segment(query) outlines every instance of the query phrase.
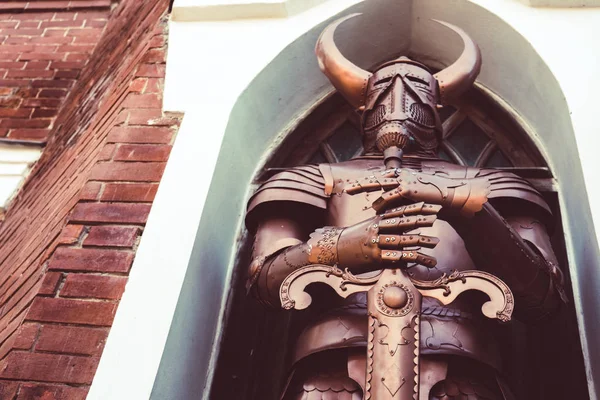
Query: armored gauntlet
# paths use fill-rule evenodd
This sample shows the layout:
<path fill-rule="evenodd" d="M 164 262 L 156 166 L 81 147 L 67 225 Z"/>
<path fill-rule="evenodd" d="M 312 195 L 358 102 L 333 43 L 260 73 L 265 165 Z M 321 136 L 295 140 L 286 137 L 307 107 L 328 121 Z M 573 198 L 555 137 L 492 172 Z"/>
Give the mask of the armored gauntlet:
<path fill-rule="evenodd" d="M 354 273 L 361 273 L 381 268 L 381 264 L 392 264 L 402 262 L 418 263 L 430 267 L 435 266 L 437 260 L 418 251 L 420 247 L 433 248 L 440 241 L 436 238 L 417 234 L 407 234 L 407 232 L 420 227 L 431 226 L 436 219 L 440 206 L 422 202 L 389 210 L 382 214 L 346 228 L 330 227 L 321 228 L 312 233 L 307 243 L 309 247 L 308 261 L 313 264 L 337 265 L 342 268 L 347 268 Z"/>
<path fill-rule="evenodd" d="M 404 198 L 414 201 L 422 201 L 443 206 L 448 209 L 456 211 L 464 216 L 471 217 L 482 208 L 488 197 L 490 185 L 489 179 L 485 178 L 456 179 L 435 175 L 428 174 L 405 168 L 385 171 L 381 176 L 370 176 L 356 181 L 345 191 L 350 194 L 372 191 L 381 189 L 386 190 L 373 204 L 373 208 L 379 212 L 392 207 Z"/>

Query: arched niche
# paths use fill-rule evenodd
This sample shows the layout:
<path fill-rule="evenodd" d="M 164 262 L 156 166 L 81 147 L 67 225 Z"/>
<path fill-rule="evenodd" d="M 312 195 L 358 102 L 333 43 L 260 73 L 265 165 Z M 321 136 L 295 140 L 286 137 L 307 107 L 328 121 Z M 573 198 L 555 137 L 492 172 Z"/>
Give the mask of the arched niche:
<path fill-rule="evenodd" d="M 287 47 L 258 74 L 238 99 L 230 115 L 213 179 L 196 238 L 194 249 L 153 390 L 152 398 L 186 399 L 209 395 L 218 358 L 233 350 L 223 345 L 223 335 L 231 324 L 229 315 L 237 302 L 246 302 L 243 284 L 249 249 L 243 222 L 246 200 L 254 188 L 253 178 L 259 174 L 273 151 L 296 125 L 331 93 L 332 88 L 318 69 L 313 50 L 317 37 L 329 21 L 339 16 L 333 14 L 329 20 L 313 27 Z M 546 159 L 559 183 L 559 197 L 569 263 L 583 346 L 588 367 L 593 364 L 594 340 L 586 341 L 585 334 L 597 327 L 598 303 L 594 288 L 598 286 L 598 246 L 596 241 L 568 108 L 558 82 L 532 46 L 509 25 L 485 9 L 465 0 L 440 3 L 434 0 L 372 0 L 352 6 L 340 15 L 362 11 L 364 15 L 342 26 L 336 37 L 341 50 L 360 66 L 367 68 L 395 55 L 408 53 L 432 64 L 448 65 L 460 51 L 460 40 L 428 20 L 436 17 L 464 28 L 481 45 L 484 66 L 478 82 L 520 119 Z M 280 318 L 282 314 L 266 318 Z"/>

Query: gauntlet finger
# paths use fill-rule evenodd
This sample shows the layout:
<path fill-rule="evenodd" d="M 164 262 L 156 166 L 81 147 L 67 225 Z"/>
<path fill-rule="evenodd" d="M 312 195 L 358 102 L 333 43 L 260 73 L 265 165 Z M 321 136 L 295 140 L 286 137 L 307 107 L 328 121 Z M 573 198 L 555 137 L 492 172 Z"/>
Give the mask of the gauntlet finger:
<path fill-rule="evenodd" d="M 413 216 L 389 218 L 385 218 L 380 221 L 378 225 L 379 231 L 383 233 L 389 232 L 398 233 L 399 229 L 402 232 L 420 227 L 431 227 L 437 218 L 437 215 L 416 215 Z"/>
<path fill-rule="evenodd" d="M 434 267 L 437 263 L 436 258 L 431 256 L 426 255 L 417 251 L 411 251 L 407 250 L 403 251 L 397 251 L 383 250 L 381 253 L 381 261 L 385 263 L 389 263 L 394 264 L 394 263 L 403 262 L 415 263 L 420 264 L 426 267 L 430 268 Z"/>
<path fill-rule="evenodd" d="M 371 176 L 356 180 L 344 190 L 351 195 L 358 193 L 365 192 L 369 192 L 382 189 L 385 190 L 391 190 L 397 187 L 399 184 L 397 180 L 390 177 L 377 177 L 373 175 Z"/>
<path fill-rule="evenodd" d="M 413 234 L 411 235 L 379 235 L 377 240 L 378 244 L 381 249 L 399 249 L 411 246 L 419 246 L 429 248 L 434 248 L 439 242 L 439 238 L 417 234 Z"/>
<path fill-rule="evenodd" d="M 390 190 L 384 193 L 377 199 L 372 203 L 372 208 L 378 213 L 389 208 L 394 204 L 403 199 L 402 191 L 402 187 L 397 187 L 393 190 Z"/>
<path fill-rule="evenodd" d="M 411 215 L 422 214 L 427 215 L 436 214 L 440 211 L 442 207 L 440 205 L 430 204 L 423 202 L 416 203 L 391 209 L 386 211 L 382 215 L 381 213 L 382 217 L 387 218 L 405 216 Z"/>

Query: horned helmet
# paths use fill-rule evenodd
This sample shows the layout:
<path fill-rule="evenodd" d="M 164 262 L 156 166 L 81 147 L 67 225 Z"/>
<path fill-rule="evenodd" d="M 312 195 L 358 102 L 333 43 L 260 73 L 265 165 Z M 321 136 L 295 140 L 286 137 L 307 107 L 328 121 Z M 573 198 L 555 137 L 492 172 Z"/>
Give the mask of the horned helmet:
<path fill-rule="evenodd" d="M 464 49 L 460 56 L 454 63 L 434 75 L 427 66 L 406 57 L 402 57 L 383 63 L 372 73 L 357 66 L 343 56 L 334 42 L 334 34 L 337 27 L 346 20 L 361 14 L 353 14 L 331 23 L 322 33 L 316 44 L 316 52 L 320 69 L 328 78 L 333 85 L 360 114 L 365 152 L 383 151 L 391 146 L 405 147 L 412 142 L 419 151 L 432 152 L 437 148 L 442 134 L 441 122 L 437 110 L 438 105 L 444 105 L 470 88 L 480 71 L 481 63 L 481 56 L 478 46 L 463 30 L 446 22 L 434 20 L 456 32 L 463 39 Z"/>

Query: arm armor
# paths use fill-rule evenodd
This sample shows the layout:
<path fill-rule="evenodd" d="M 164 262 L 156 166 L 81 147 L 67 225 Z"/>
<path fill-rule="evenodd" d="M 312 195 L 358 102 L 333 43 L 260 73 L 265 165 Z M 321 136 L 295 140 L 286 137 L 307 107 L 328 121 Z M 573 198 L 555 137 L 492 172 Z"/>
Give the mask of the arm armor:
<path fill-rule="evenodd" d="M 308 259 L 309 247 L 305 242 L 311 232 L 319 225 L 321 214 L 326 208 L 329 195 L 325 193 L 325 181 L 318 167 L 310 165 L 288 169 L 273 176 L 261 185 L 248 202 L 246 218 L 246 225 L 251 233 L 255 234 L 247 288 L 258 300 L 267 305 L 277 306 L 279 302 L 278 289 L 284 278 L 294 270 L 311 263 Z M 289 215 L 298 215 L 303 217 L 290 219 Z"/>
<path fill-rule="evenodd" d="M 451 221 L 465 242 L 466 247 L 478 267 L 496 275 L 505 281 L 515 293 L 516 315 L 521 320 L 530 321 L 544 318 L 556 310 L 562 302 L 567 302 L 563 289 L 563 278 L 550 244 L 545 226 L 534 217 L 514 216 L 504 219 L 493 205 L 488 202 L 473 218 Z"/>

